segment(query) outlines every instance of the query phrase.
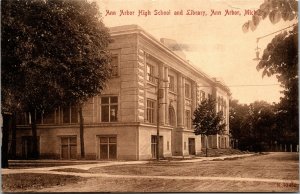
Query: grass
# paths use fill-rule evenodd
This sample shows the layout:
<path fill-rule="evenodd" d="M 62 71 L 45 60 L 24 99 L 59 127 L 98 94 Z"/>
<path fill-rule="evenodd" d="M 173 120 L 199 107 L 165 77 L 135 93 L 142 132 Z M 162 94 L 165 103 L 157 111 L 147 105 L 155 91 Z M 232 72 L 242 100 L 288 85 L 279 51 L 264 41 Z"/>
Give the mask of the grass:
<path fill-rule="evenodd" d="M 235 149 L 208 149 L 208 153 L 207 151 L 208 157 L 217 157 L 227 155 L 244 154 L 248 154 L 253 152 L 246 151 L 242 151 Z M 197 156 L 204 157 L 206 156 L 206 149 L 202 149 L 202 152 Z"/>
<path fill-rule="evenodd" d="M 59 191 L 68 192 L 133 192 L 295 192 L 299 190 L 298 185 L 285 185 L 273 183 L 253 182 L 225 181 L 215 181 L 181 180 L 163 180 L 157 179 L 121 178 L 89 178 L 86 182 L 82 182 L 77 184 L 68 185 L 61 188 L 58 187 L 41 190 L 39 191 L 44 192 L 55 192 Z"/>
<path fill-rule="evenodd" d="M 13 162 L 9 162 L 9 168 L 12 169 L 17 169 L 34 168 L 47 167 L 64 166 L 75 165 L 88 164 L 92 164 L 96 162 L 79 162 L 81 163 L 75 162 L 71 162 L 73 161 L 67 162 L 55 162 L 57 161 L 49 162 L 43 162 L 37 161 L 33 162 L 15 161 Z"/>
<path fill-rule="evenodd" d="M 91 173 L 87 170 L 80 169 L 74 168 L 66 168 L 62 169 L 55 169 L 50 171 L 65 172 L 81 173 Z"/>
<path fill-rule="evenodd" d="M 39 189 L 46 188 L 53 186 L 63 186 L 67 184 L 74 183 L 78 183 L 78 182 L 86 180 L 86 179 L 79 177 L 72 176 L 66 175 L 43 174 L 28 173 L 22 173 L 18 174 L 8 174 L 2 175 L 2 191 L 7 192 L 22 192 L 27 191 L 25 192 L 35 191 Z"/>

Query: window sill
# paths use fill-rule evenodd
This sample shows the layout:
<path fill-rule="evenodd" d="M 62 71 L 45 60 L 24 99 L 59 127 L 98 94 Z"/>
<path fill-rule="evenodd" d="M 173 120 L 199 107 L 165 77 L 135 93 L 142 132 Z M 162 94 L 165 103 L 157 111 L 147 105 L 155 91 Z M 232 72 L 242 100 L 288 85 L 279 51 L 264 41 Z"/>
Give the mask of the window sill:
<path fill-rule="evenodd" d="M 147 84 L 151 85 L 156 87 L 157 85 L 157 83 L 153 82 L 147 80 Z"/>
<path fill-rule="evenodd" d="M 174 95 L 176 95 L 178 94 L 174 91 L 169 90 L 169 94 L 170 93 Z"/>
<path fill-rule="evenodd" d="M 100 123 L 118 123 L 120 121 L 100 121 Z"/>
<path fill-rule="evenodd" d="M 143 122 L 146 124 L 152 125 L 156 125 L 158 124 L 154 122 L 152 123 L 151 123 L 147 121 Z"/>

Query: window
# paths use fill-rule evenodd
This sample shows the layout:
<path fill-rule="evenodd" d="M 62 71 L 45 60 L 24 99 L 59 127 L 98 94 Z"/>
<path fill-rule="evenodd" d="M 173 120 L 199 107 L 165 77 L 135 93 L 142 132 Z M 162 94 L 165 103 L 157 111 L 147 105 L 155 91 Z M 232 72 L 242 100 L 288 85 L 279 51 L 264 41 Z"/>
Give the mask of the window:
<path fill-rule="evenodd" d="M 155 140 L 157 140 L 156 136 L 152 135 L 151 138 L 151 150 L 152 158 L 156 158 L 156 151 L 157 141 Z"/>
<path fill-rule="evenodd" d="M 220 108 L 222 112 L 223 109 L 223 97 L 220 97 Z"/>
<path fill-rule="evenodd" d="M 224 110 L 225 112 L 226 106 L 226 100 L 224 98 L 223 102 Z"/>
<path fill-rule="evenodd" d="M 187 98 L 191 98 L 191 92 L 190 85 L 186 83 L 185 86 L 185 97 Z"/>
<path fill-rule="evenodd" d="M 169 141 L 167 141 L 167 149 L 169 152 Z"/>
<path fill-rule="evenodd" d="M 77 138 L 76 136 L 74 137 L 61 137 L 61 159 L 76 159 L 77 153 Z"/>
<path fill-rule="evenodd" d="M 223 114 L 225 118 L 225 122 L 226 120 L 226 116 L 227 112 L 226 101 L 224 99 L 224 112 L 223 113 L 225 114 Z"/>
<path fill-rule="evenodd" d="M 201 135 L 201 146 L 202 148 L 206 148 L 206 139 L 204 135 Z"/>
<path fill-rule="evenodd" d="M 118 55 L 114 55 L 113 57 L 112 55 L 111 68 L 112 72 L 112 76 L 118 76 L 119 72 L 118 74 L 119 60 Z"/>
<path fill-rule="evenodd" d="M 62 119 L 63 123 L 78 123 L 78 107 L 76 106 L 70 106 L 66 107 L 63 107 L 62 110 Z"/>
<path fill-rule="evenodd" d="M 152 123 L 154 123 L 154 113 L 155 101 L 153 100 L 148 99 L 147 102 L 147 113 L 146 118 L 147 122 Z"/>
<path fill-rule="evenodd" d="M 221 103 L 220 107 L 221 105 L 221 110 L 224 115 L 224 104 L 223 97 L 221 97 L 220 103 Z"/>
<path fill-rule="evenodd" d="M 51 111 L 43 114 L 43 124 L 54 124 L 55 122 L 55 117 L 56 109 L 55 111 Z"/>
<path fill-rule="evenodd" d="M 176 122 L 175 113 L 173 106 L 169 106 L 169 124 L 172 126 L 176 126 Z"/>
<path fill-rule="evenodd" d="M 75 104 L 71 106 L 60 107 L 53 109 L 55 110 L 50 110 L 46 112 L 36 111 L 34 115 L 36 120 L 37 125 L 38 124 L 57 124 L 59 123 L 63 124 L 67 124 L 78 123 L 79 121 L 79 117 L 78 108 Z M 17 114 L 17 125 L 30 124 L 31 122 L 32 117 L 31 117 L 30 113 L 24 113 L 20 114 Z"/>
<path fill-rule="evenodd" d="M 22 136 L 22 157 L 25 159 L 29 159 L 33 158 L 33 137 L 31 136 Z M 37 136 L 37 142 L 38 156 L 40 152 L 40 138 L 41 137 Z"/>
<path fill-rule="evenodd" d="M 27 125 L 31 122 L 29 120 L 30 118 L 30 113 L 27 112 L 26 114 L 25 112 L 23 113 L 17 114 L 16 118 L 18 126 L 19 125 Z"/>
<path fill-rule="evenodd" d="M 104 122 L 114 122 L 118 121 L 118 97 L 101 97 L 101 121 Z"/>
<path fill-rule="evenodd" d="M 169 89 L 170 91 L 175 92 L 175 85 L 174 76 L 170 76 L 169 74 L 168 79 L 169 85 Z"/>
<path fill-rule="evenodd" d="M 220 103 L 220 109 L 222 112 L 222 108 L 223 104 L 222 105 L 223 101 L 222 97 L 221 96 L 219 101 Z"/>
<path fill-rule="evenodd" d="M 212 97 L 212 95 L 210 94 L 208 94 L 208 98 L 211 99 Z"/>
<path fill-rule="evenodd" d="M 103 137 L 100 137 L 100 155 L 99 153 L 100 159 L 116 159 L 117 157 L 117 137 L 115 136 L 107 136 Z"/>
<path fill-rule="evenodd" d="M 185 122 L 186 120 L 185 125 L 187 128 L 188 129 L 192 128 L 191 127 L 191 117 L 190 110 L 186 110 L 186 114 L 185 117 L 186 115 Z"/>
<path fill-rule="evenodd" d="M 222 98 L 218 97 L 218 102 L 217 100 L 218 108 L 218 112 L 221 111 L 221 99 Z"/>
<path fill-rule="evenodd" d="M 35 111 L 35 114 L 36 124 L 43 124 L 43 113 L 40 111 Z"/>
<path fill-rule="evenodd" d="M 200 100 L 202 103 L 205 99 L 205 92 L 204 91 L 200 91 Z"/>
<path fill-rule="evenodd" d="M 154 71 L 154 67 L 151 65 L 147 64 L 147 81 L 154 83 L 155 83 Z"/>

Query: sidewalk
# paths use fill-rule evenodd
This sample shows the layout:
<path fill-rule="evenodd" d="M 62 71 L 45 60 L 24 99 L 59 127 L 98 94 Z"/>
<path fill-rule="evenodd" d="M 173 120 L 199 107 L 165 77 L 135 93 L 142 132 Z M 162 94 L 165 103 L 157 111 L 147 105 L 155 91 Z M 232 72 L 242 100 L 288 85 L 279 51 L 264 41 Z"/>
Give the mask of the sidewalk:
<path fill-rule="evenodd" d="M 52 170 L 61 169 L 66 169 L 70 168 L 84 170 L 88 170 L 92 168 L 117 165 L 129 165 L 140 164 L 144 164 L 152 162 L 157 162 L 155 161 L 91 161 L 83 160 L 85 161 L 80 160 L 82 161 L 69 161 L 70 163 L 80 163 L 78 164 L 66 165 L 62 166 L 42 167 L 34 168 L 6 169 L 2 169 L 2 174 L 6 174 L 27 173 L 47 173 Z M 248 157 L 256 154 L 242 154 L 240 155 L 232 155 L 217 157 L 195 157 L 194 159 L 184 160 L 170 161 L 170 162 L 175 163 L 192 163 L 205 161 L 222 160 L 230 158 L 235 158 Z M 68 162 L 68 161 L 54 160 L 31 160 L 27 161 L 21 160 L 21 162 L 25 162 L 32 163 L 36 162 L 43 163 L 47 162 L 60 163 L 64 163 Z M 169 162 L 168 160 L 160 160 L 160 162 Z M 89 164 L 79 164 L 82 163 L 86 163 L 88 162 L 92 162 Z"/>
<path fill-rule="evenodd" d="M 125 165 L 144 164 L 157 161 L 113 161 L 109 162 L 100 162 L 92 164 L 82 164 L 65 166 L 45 167 L 41 168 L 19 169 L 2 169 L 2 174 L 9 174 L 30 173 L 45 174 L 68 175 L 89 178 L 109 178 L 128 179 L 132 179 L 136 178 L 141 179 L 151 179 L 174 180 L 201 180 L 205 181 L 209 180 L 214 181 L 224 181 L 247 182 L 256 182 L 273 183 L 277 183 L 292 184 L 299 185 L 299 180 L 288 180 L 272 178 L 259 178 L 237 177 L 233 177 L 199 176 L 169 176 L 137 175 L 119 175 L 102 173 L 80 172 L 72 172 L 56 171 L 56 170 L 73 168 L 72 169 L 88 170 L 92 168 L 102 167 L 107 166 L 121 165 Z M 161 160 L 160 162 L 173 163 L 179 162 L 180 163 L 188 163 L 193 162 L 193 163 L 205 161 L 222 160 L 230 158 L 235 158 L 248 157 L 257 154 L 242 154 L 240 155 L 233 155 L 218 157 L 197 157 L 193 159 L 188 160 L 174 161 Z"/>
<path fill-rule="evenodd" d="M 185 160 L 175 161 L 177 162 L 184 163 L 197 162 L 206 161 L 223 160 L 228 159 L 239 158 L 252 156 L 257 154 L 241 154 L 239 155 L 229 155 L 225 156 L 211 157 L 195 157 L 195 159 Z"/>
<path fill-rule="evenodd" d="M 87 164 L 69 165 L 59 166 L 47 167 L 33 168 L 15 169 L 2 169 L 2 174 L 11 174 L 20 173 L 37 172 L 46 173 L 44 172 L 58 169 L 66 169 L 70 168 L 84 170 L 88 170 L 92 168 L 100 167 L 117 165 L 136 164 L 144 164 L 148 162 L 150 161 L 147 161 L 107 161 L 103 162 L 99 161 L 97 163 L 91 164 Z"/>

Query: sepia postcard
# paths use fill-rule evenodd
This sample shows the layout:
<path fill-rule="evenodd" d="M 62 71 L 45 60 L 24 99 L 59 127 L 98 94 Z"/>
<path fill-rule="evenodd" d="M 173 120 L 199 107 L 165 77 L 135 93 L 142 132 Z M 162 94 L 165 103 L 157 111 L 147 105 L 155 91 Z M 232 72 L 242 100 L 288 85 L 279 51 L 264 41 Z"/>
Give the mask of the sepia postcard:
<path fill-rule="evenodd" d="M 299 192 L 299 130 L 298 85 L 298 1 L 293 0 L 78 0 L 1 0 L 1 119 L 2 123 L 1 156 L 2 192 L 176 192 Z"/>

